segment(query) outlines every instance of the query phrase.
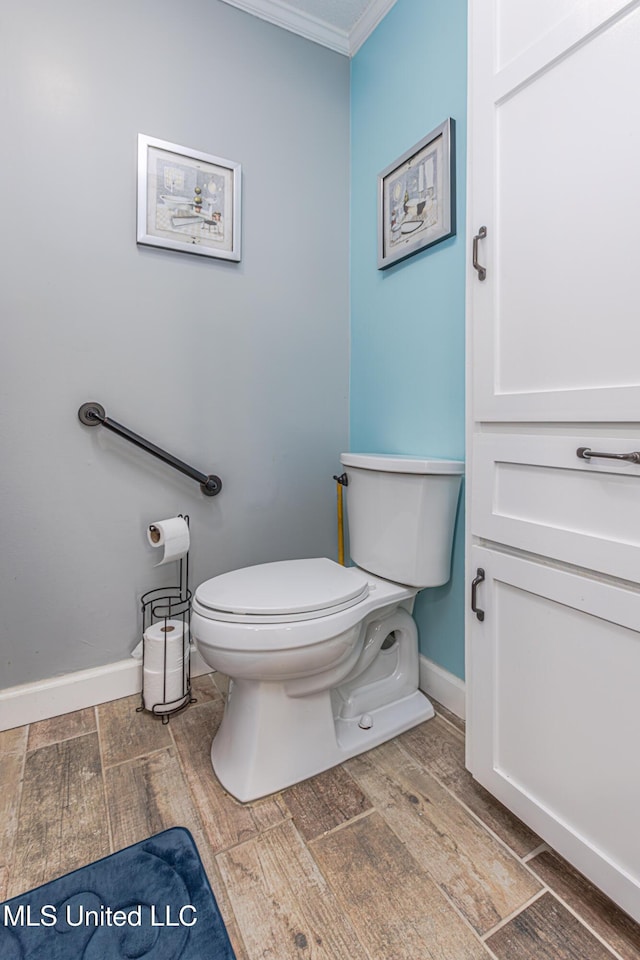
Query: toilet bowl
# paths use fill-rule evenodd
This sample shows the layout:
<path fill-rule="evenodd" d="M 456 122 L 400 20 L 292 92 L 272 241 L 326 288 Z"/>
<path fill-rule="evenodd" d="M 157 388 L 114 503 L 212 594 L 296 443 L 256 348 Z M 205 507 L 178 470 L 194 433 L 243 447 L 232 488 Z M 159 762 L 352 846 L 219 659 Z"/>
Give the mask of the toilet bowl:
<path fill-rule="evenodd" d="M 433 707 L 418 687 L 418 630 L 411 615 L 418 588 L 445 583 L 449 576 L 454 520 L 463 466 L 460 462 L 344 454 L 341 461 L 348 467 L 347 503 L 352 556 L 357 566 L 343 567 L 326 558 L 279 561 L 232 571 L 202 583 L 194 593 L 191 630 L 201 656 L 212 668 L 230 676 L 229 692 L 222 721 L 211 750 L 213 768 L 223 786 L 240 801 L 250 801 L 290 786 L 375 746 L 433 716 Z M 430 496 L 425 493 L 425 477 L 436 480 Z M 390 569 L 401 573 L 403 579 L 387 579 Z"/>

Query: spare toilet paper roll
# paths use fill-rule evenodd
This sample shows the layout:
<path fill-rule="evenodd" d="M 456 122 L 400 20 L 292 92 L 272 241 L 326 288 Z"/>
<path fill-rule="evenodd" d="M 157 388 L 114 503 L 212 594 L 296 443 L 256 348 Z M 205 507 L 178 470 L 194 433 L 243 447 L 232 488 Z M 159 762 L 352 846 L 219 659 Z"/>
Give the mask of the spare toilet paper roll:
<path fill-rule="evenodd" d="M 178 705 L 187 695 L 186 672 L 186 664 L 167 673 L 148 670 L 145 665 L 143 676 L 143 700 L 145 708 L 150 711 L 156 706 L 156 712 L 165 712 Z M 162 710 L 161 705 L 166 706 L 166 711 Z"/>
<path fill-rule="evenodd" d="M 148 628 L 144 634 L 143 700 L 145 708 L 151 710 L 161 704 L 167 704 L 169 709 L 186 696 L 189 655 L 188 639 L 189 635 L 188 627 L 182 620 L 172 619 L 159 621 Z"/>
<path fill-rule="evenodd" d="M 181 517 L 174 517 L 164 520 L 156 521 L 149 525 L 147 532 L 148 540 L 152 547 L 164 549 L 162 559 L 154 566 L 159 566 L 172 561 L 181 559 L 187 554 L 190 544 L 189 528 L 185 519 Z"/>
<path fill-rule="evenodd" d="M 181 620 L 173 619 L 159 621 L 149 627 L 144 634 L 144 662 L 145 670 L 158 671 L 165 669 L 165 662 L 167 671 L 172 671 L 181 667 L 186 653 L 187 659 L 189 654 L 189 627 Z M 165 658 L 165 644 L 166 646 L 166 661 Z"/>

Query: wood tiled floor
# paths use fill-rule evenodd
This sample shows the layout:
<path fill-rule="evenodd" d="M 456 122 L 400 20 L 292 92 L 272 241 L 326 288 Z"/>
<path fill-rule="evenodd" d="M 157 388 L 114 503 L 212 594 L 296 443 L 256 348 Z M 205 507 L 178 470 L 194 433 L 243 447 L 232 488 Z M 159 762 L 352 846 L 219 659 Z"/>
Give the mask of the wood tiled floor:
<path fill-rule="evenodd" d="M 137 696 L 0 733 L 0 899 L 12 896 L 173 825 L 186 826 L 194 835 L 239 960 L 302 960 L 556 960 L 640 960 L 640 928 L 470 778 L 464 766 L 464 724 L 436 704 L 437 717 L 375 750 L 271 797 L 244 806 L 236 802 L 217 782 L 209 761 L 210 743 L 223 715 L 226 679 L 213 674 L 195 680 L 197 702 L 165 725 L 148 714 L 136 713 Z"/>

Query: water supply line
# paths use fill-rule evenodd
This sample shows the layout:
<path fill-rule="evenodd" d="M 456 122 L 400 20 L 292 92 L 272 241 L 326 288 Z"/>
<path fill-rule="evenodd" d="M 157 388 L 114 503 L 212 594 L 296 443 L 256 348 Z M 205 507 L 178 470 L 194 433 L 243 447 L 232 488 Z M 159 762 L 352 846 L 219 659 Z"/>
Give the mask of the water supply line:
<path fill-rule="evenodd" d="M 338 563 L 345 566 L 344 537 L 343 491 L 343 486 L 348 486 L 348 478 L 346 473 L 343 473 L 339 476 L 334 474 L 333 478 L 336 482 L 337 486 L 337 523 L 338 545 Z"/>

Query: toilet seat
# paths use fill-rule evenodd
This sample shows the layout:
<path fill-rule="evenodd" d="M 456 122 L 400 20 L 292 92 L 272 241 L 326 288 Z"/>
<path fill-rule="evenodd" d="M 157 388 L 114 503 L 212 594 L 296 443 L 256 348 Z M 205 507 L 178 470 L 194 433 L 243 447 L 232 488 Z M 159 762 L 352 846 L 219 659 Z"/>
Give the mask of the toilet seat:
<path fill-rule="evenodd" d="M 295 622 L 325 617 L 354 606 L 367 597 L 369 590 L 369 577 L 358 568 L 342 566 L 326 558 L 314 558 L 261 564 L 229 572 L 213 578 L 199 586 L 194 597 L 194 607 L 200 615 L 210 619 L 233 623 L 261 624 Z"/>

